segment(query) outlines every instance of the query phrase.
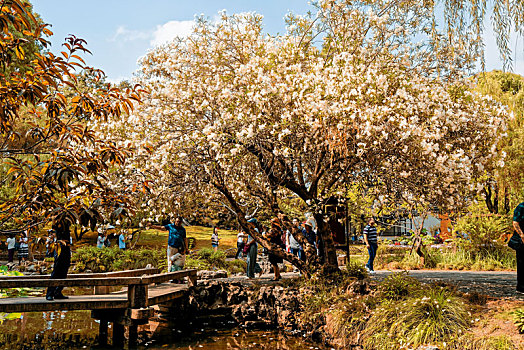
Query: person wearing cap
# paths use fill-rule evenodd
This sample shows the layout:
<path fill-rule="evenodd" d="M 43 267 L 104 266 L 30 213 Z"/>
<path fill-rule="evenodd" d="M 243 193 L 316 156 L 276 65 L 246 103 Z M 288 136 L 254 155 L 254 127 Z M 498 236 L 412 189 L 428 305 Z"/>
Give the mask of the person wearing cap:
<path fill-rule="evenodd" d="M 314 231 L 313 230 L 313 224 L 311 220 L 307 220 L 304 224 L 303 234 L 307 241 L 312 245 L 316 247 L 316 235 Z"/>
<path fill-rule="evenodd" d="M 97 248 L 99 248 L 100 249 L 105 247 L 105 242 L 106 238 L 104 234 L 103 230 L 100 226 L 97 231 L 98 231 L 97 244 Z"/>
<path fill-rule="evenodd" d="M 126 235 L 127 233 L 124 229 L 120 234 L 118 240 L 119 249 L 122 250 L 126 250 L 126 243 L 127 239 Z"/>

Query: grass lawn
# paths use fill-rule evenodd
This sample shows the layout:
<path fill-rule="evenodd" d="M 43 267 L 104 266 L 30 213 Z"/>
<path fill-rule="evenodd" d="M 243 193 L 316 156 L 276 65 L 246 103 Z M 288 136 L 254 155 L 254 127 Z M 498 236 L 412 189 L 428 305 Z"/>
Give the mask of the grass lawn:
<path fill-rule="evenodd" d="M 168 239 L 168 231 L 151 229 L 149 230 L 142 231 L 139 242 L 137 243 L 137 247 L 140 246 L 152 248 L 153 247 L 165 247 Z M 196 246 L 192 249 L 211 248 L 211 240 L 212 228 L 200 226 L 186 226 L 186 234 L 188 238 L 192 237 L 196 239 Z M 220 240 L 219 250 L 226 250 L 230 248 L 236 248 L 236 237 L 237 233 L 236 231 L 219 229 L 218 232 Z"/>

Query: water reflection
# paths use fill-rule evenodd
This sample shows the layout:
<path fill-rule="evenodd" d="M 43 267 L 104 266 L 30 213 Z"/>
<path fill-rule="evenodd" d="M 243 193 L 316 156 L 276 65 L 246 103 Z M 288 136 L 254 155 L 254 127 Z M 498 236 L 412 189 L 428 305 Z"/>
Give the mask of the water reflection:
<path fill-rule="evenodd" d="M 91 319 L 89 311 L 56 311 L 52 312 L 36 312 L 12 314 L 4 314 L 0 326 L 0 349 L 41 349 L 76 348 L 80 349 L 88 347 L 96 343 L 96 339 L 98 331 L 98 325 L 95 321 Z"/>
<path fill-rule="evenodd" d="M 53 312 L 38 312 L 11 314 L 0 314 L 0 349 L 86 349 L 97 348 L 98 322 L 91 318 L 90 311 L 57 311 Z M 175 327 L 171 324 L 156 320 L 142 327 L 140 337 L 142 344 L 137 349 L 176 349 L 180 350 L 207 349 L 272 349 L 282 350 L 327 349 L 295 336 L 289 336 L 273 331 L 249 331 L 238 328 L 221 329 L 196 327 L 197 331 L 190 332 Z"/>
<path fill-rule="evenodd" d="M 225 349 L 229 350 L 252 349 L 283 350 L 328 349 L 317 344 L 312 343 L 295 336 L 289 336 L 273 331 L 257 331 L 240 329 L 239 328 L 226 330 L 207 330 L 203 332 L 195 332 L 190 339 L 183 340 L 171 345 L 159 345 L 148 347 L 150 349 L 166 349 L 189 350 L 203 349 L 210 350 L 221 350 Z"/>

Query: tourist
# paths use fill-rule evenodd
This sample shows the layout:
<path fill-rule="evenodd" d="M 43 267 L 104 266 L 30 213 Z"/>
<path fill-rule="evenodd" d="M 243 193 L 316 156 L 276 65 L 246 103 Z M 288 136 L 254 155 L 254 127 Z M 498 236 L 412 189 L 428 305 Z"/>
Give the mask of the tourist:
<path fill-rule="evenodd" d="M 9 236 L 6 241 L 8 252 L 8 263 L 13 263 L 14 257 L 14 253 L 16 249 L 16 240 L 14 234 L 9 234 Z"/>
<path fill-rule="evenodd" d="M 373 263 L 377 253 L 378 245 L 377 229 L 375 225 L 375 221 L 373 217 L 370 217 L 366 226 L 363 231 L 364 241 L 368 250 L 369 255 L 369 259 L 365 267 L 370 273 L 374 273 Z"/>
<path fill-rule="evenodd" d="M 50 229 L 49 231 L 48 229 L 48 236 L 46 240 L 46 252 L 45 257 L 48 258 L 54 257 L 54 245 L 56 240 L 56 236 L 54 230 Z"/>
<path fill-rule="evenodd" d="M 237 251 L 235 255 L 235 259 L 239 259 L 239 255 L 240 257 L 242 253 L 245 245 L 246 244 L 245 241 L 246 236 L 242 229 L 241 229 L 237 235 Z"/>
<path fill-rule="evenodd" d="M 305 256 L 304 251 L 301 245 L 295 238 L 295 237 L 298 233 L 302 231 L 298 218 L 294 218 L 292 222 L 292 226 L 291 231 L 288 236 L 288 246 L 289 244 L 291 254 L 295 255 L 296 256 L 300 259 L 304 261 L 305 261 Z"/>
<path fill-rule="evenodd" d="M 52 273 L 51 274 L 50 279 L 64 279 L 67 277 L 67 273 L 71 263 L 71 254 L 70 245 L 71 247 L 70 223 L 65 217 L 59 217 L 52 227 L 56 234 L 57 244 L 61 247 L 55 254 L 55 259 Z M 59 286 L 55 287 L 48 287 L 46 294 L 46 300 L 51 301 L 55 299 L 68 299 L 68 297 L 62 294 L 63 287 Z"/>
<path fill-rule="evenodd" d="M 103 229 L 101 228 L 102 227 L 98 228 L 97 247 L 97 248 L 101 249 L 105 247 L 106 245 L 106 237 L 105 237 Z"/>
<path fill-rule="evenodd" d="M 508 244 L 516 251 L 517 273 L 517 283 L 516 290 L 521 293 L 524 293 L 524 233 L 522 227 L 524 224 L 524 201 L 515 208 L 513 215 L 513 223 L 514 233 L 510 240 Z"/>
<path fill-rule="evenodd" d="M 304 228 L 302 233 L 303 235 L 306 239 L 309 244 L 310 248 L 306 247 L 305 251 L 309 251 L 310 256 L 315 255 L 316 251 L 316 243 L 317 241 L 315 232 L 313 230 L 314 224 L 313 220 L 308 219 L 304 224 Z"/>
<path fill-rule="evenodd" d="M 271 219 L 271 227 L 267 235 L 270 242 L 271 243 L 282 249 L 285 249 L 285 245 L 282 240 L 282 234 L 281 223 L 278 218 Z M 270 251 L 269 250 L 268 255 L 269 261 L 273 268 L 274 273 L 275 277 L 271 280 L 276 281 L 280 280 L 281 276 L 279 266 L 278 264 L 283 263 L 283 259 L 281 257 Z"/>
<path fill-rule="evenodd" d="M 21 263 L 26 261 L 27 258 L 28 260 L 29 253 L 28 236 L 27 231 L 23 231 L 20 238 L 19 242 L 18 257 L 19 261 L 19 265 L 21 265 Z"/>
<path fill-rule="evenodd" d="M 172 224 L 169 218 L 167 218 L 162 221 L 162 226 L 158 225 L 152 225 L 151 227 L 156 229 L 165 230 L 169 232 L 168 238 L 167 255 L 168 267 L 168 271 L 171 271 L 172 260 L 171 258 L 177 253 L 184 255 L 186 254 L 187 241 L 186 236 L 186 231 L 182 224 L 182 217 L 177 217 Z"/>
<path fill-rule="evenodd" d="M 214 226 L 213 231 L 211 238 L 211 241 L 212 247 L 215 252 L 217 251 L 219 245 L 219 241 L 220 239 L 218 236 L 218 228 Z"/>
<path fill-rule="evenodd" d="M 128 233 L 124 230 L 122 230 L 119 236 L 118 242 L 120 251 L 121 250 L 126 250 L 126 233 Z"/>
<path fill-rule="evenodd" d="M 248 235 L 247 242 L 244 247 L 243 251 L 247 256 L 247 277 L 250 279 L 255 278 L 255 273 L 259 272 L 261 274 L 262 270 L 257 263 L 257 243 L 251 235 Z M 249 225 L 250 224 L 254 231 L 259 232 L 257 227 L 258 221 L 254 218 L 252 218 L 248 220 Z"/>

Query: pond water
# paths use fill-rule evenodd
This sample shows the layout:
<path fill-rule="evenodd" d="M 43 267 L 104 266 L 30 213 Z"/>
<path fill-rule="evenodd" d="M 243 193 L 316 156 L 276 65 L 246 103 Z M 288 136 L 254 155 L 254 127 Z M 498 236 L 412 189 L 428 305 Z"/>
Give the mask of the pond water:
<path fill-rule="evenodd" d="M 0 349 L 85 349 L 96 348 L 98 331 L 98 323 L 92 319 L 89 311 L 64 311 L 62 312 L 55 312 L 12 314 L 0 314 Z M 141 335 L 149 338 L 137 349 L 176 349 L 180 350 L 207 349 L 215 350 L 222 349 L 265 349 L 294 350 L 318 349 L 323 350 L 328 349 L 296 336 L 287 335 L 274 331 L 247 330 L 238 328 L 199 328 L 188 335 L 171 328 L 169 324 L 156 324 L 152 327 L 146 325 Z"/>

